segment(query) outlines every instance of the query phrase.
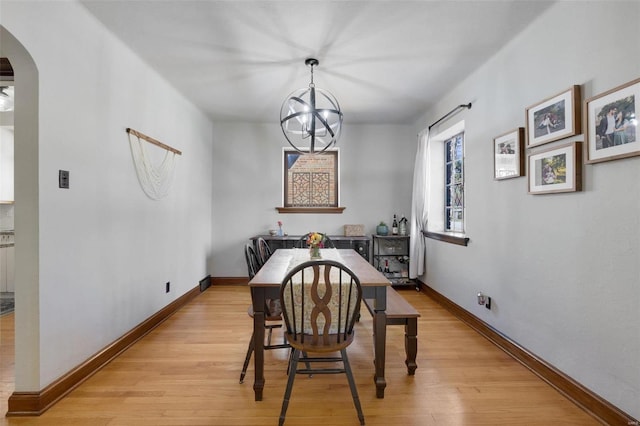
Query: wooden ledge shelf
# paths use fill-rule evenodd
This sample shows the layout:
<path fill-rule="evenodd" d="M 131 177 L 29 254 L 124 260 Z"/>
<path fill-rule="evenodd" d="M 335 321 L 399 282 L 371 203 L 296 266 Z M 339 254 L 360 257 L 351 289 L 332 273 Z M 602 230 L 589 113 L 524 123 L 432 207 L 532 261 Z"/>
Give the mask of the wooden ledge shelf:
<path fill-rule="evenodd" d="M 458 245 L 467 246 L 469 241 L 468 237 L 461 236 L 449 233 L 442 233 L 426 231 L 422 231 L 422 233 L 425 237 L 449 243 Z"/>
<path fill-rule="evenodd" d="M 276 210 L 280 213 L 319 213 L 323 214 L 327 213 L 334 214 L 340 214 L 344 212 L 345 207 L 276 207 Z"/>

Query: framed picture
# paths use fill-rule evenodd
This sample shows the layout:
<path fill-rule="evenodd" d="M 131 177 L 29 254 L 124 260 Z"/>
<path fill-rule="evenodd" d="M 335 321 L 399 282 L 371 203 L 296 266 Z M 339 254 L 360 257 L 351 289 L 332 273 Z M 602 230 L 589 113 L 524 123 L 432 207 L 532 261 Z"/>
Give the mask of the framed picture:
<path fill-rule="evenodd" d="M 561 93 L 547 99 L 526 109 L 526 124 L 527 146 L 531 147 L 547 143 L 578 134 L 581 124 L 581 106 L 580 85 L 574 85 L 569 89 Z"/>
<path fill-rule="evenodd" d="M 520 127 L 497 137 L 493 139 L 494 163 L 494 179 L 499 180 L 513 178 L 523 176 L 525 168 L 524 161 L 524 128 Z"/>
<path fill-rule="evenodd" d="M 573 142 L 528 155 L 529 176 L 529 194 L 539 194 L 580 191 L 582 188 L 582 142 Z"/>
<path fill-rule="evenodd" d="M 338 148 L 328 150 L 321 154 L 310 155 L 301 153 L 292 149 L 285 148 L 283 162 L 283 207 L 288 208 L 325 208 L 338 207 L 339 199 L 339 152 Z"/>
<path fill-rule="evenodd" d="M 640 106 L 640 78 L 591 98 L 585 100 L 585 111 L 587 150 L 587 163 L 595 163 L 640 155 L 640 134 L 637 123 L 637 112 Z"/>

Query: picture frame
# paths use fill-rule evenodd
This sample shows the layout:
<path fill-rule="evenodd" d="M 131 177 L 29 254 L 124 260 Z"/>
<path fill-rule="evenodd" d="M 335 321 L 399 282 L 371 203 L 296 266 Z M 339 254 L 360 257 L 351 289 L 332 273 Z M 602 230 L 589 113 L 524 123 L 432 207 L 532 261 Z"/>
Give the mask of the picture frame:
<path fill-rule="evenodd" d="M 586 163 L 590 164 L 640 155 L 640 129 L 637 122 L 637 115 L 640 110 L 640 78 L 639 78 L 585 100 L 584 108 L 586 127 L 587 156 Z"/>
<path fill-rule="evenodd" d="M 299 210 L 310 209 L 314 210 L 332 208 L 339 208 L 339 149 L 335 148 L 327 150 L 321 154 L 310 155 L 301 153 L 293 149 L 283 148 L 283 208 L 294 208 Z"/>
<path fill-rule="evenodd" d="M 519 177 L 524 175 L 525 168 L 524 159 L 524 134 L 525 130 L 522 126 L 494 138 L 493 143 L 494 171 L 494 180 L 501 180 Z"/>
<path fill-rule="evenodd" d="M 528 155 L 528 166 L 529 170 L 528 191 L 531 194 L 543 194 L 582 191 L 582 142 L 571 142 L 536 152 Z"/>
<path fill-rule="evenodd" d="M 568 89 L 556 95 L 550 97 L 538 103 L 526 108 L 526 125 L 527 147 L 532 147 L 544 144 L 578 134 L 581 130 L 581 89 L 579 85 L 573 85 Z"/>

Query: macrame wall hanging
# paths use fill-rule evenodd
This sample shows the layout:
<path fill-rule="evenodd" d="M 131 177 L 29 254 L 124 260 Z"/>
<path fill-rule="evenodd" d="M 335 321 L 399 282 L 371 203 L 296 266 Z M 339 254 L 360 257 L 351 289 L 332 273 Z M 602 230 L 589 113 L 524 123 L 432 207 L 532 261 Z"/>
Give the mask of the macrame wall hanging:
<path fill-rule="evenodd" d="M 177 155 L 182 155 L 182 152 L 141 133 L 129 128 L 127 128 L 131 151 L 138 179 L 143 190 L 148 197 L 154 200 L 158 200 L 165 197 L 168 193 L 172 183 Z M 148 142 L 167 150 L 161 163 L 157 166 L 153 164 L 143 142 L 144 141 Z"/>

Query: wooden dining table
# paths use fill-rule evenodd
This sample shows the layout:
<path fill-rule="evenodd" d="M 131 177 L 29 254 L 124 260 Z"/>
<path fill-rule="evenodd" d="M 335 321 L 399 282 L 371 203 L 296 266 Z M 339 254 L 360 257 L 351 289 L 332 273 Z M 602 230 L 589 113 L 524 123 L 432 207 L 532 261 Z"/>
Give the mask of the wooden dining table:
<path fill-rule="evenodd" d="M 262 401 L 265 382 L 264 373 L 265 303 L 266 299 L 278 298 L 280 286 L 287 273 L 294 267 L 303 262 L 309 260 L 309 251 L 305 249 L 294 249 L 277 249 L 249 283 L 254 314 L 253 332 L 254 346 L 254 367 L 255 377 L 253 387 L 256 401 Z M 384 390 L 386 386 L 385 375 L 386 313 L 386 287 L 391 285 L 389 280 L 353 249 L 321 249 L 321 254 L 324 259 L 335 260 L 343 264 L 353 271 L 360 281 L 363 293 L 363 298 L 374 299 L 373 320 L 374 348 L 374 363 L 375 367 L 374 380 L 377 398 L 384 398 Z"/>

